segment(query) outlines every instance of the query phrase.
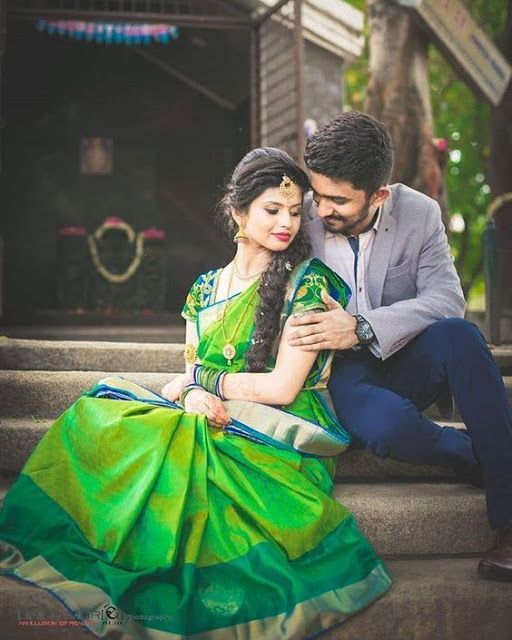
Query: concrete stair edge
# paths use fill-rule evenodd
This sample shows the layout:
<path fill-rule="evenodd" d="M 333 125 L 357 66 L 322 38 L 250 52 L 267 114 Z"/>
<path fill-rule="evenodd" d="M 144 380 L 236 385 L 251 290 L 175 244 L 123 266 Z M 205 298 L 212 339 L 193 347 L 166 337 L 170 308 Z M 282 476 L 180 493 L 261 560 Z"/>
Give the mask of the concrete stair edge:
<path fill-rule="evenodd" d="M 0 341 L 0 370 L 9 370 L 38 371 L 42 370 L 63 371 L 110 371 L 119 370 L 143 372 L 184 372 L 184 344 L 176 343 L 141 343 L 82 341 L 57 341 L 10 339 Z"/>
<path fill-rule="evenodd" d="M 120 376 L 137 383 L 158 393 L 162 386 L 179 374 L 175 372 L 87 371 L 0 370 L 0 388 L 3 392 L 0 396 L 0 415 L 15 417 L 20 417 L 24 415 L 33 415 L 41 418 L 58 415 L 63 411 L 86 390 L 98 382 L 101 378 L 109 376 Z M 437 412 L 435 404 L 424 413 L 430 417 L 442 421 L 446 420 Z M 512 400 L 512 376 L 505 376 L 504 380 L 510 402 Z M 457 411 L 454 416 L 449 416 L 448 420 L 461 421 L 461 416 Z M 22 397 L 24 402 L 19 402 Z"/>
<path fill-rule="evenodd" d="M 183 352 L 184 342 L 141 342 L 82 340 L 48 340 L 9 338 L 4 337 L 0 342 L 0 368 L 29 370 L 33 369 L 56 370 L 76 369 L 81 370 L 103 370 L 106 364 L 109 370 L 143 370 L 135 368 L 142 363 L 145 371 L 165 371 L 171 362 L 176 371 L 181 371 L 184 365 Z M 498 366 L 507 369 L 512 369 L 512 345 L 490 347 Z M 150 369 L 149 365 L 156 368 Z"/>

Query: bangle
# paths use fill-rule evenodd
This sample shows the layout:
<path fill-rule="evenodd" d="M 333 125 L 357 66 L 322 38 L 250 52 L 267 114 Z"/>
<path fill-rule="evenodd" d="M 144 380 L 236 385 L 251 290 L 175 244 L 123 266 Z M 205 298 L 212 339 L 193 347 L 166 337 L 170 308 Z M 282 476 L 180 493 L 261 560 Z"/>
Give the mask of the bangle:
<path fill-rule="evenodd" d="M 215 395 L 217 395 L 221 400 L 225 401 L 227 399 L 224 395 L 222 390 L 225 376 L 227 375 L 227 371 L 222 371 L 220 376 L 218 376 L 216 383 L 216 391 Z"/>
<path fill-rule="evenodd" d="M 187 395 L 192 391 L 195 389 L 200 389 L 204 390 L 204 388 L 200 385 L 192 383 L 185 386 L 182 391 L 179 398 L 179 402 L 183 407 Z"/>
<path fill-rule="evenodd" d="M 207 391 L 215 395 L 224 400 L 221 388 L 223 379 L 227 372 L 225 371 L 203 365 L 197 364 L 193 366 L 192 371 L 193 384 L 201 387 Z"/>

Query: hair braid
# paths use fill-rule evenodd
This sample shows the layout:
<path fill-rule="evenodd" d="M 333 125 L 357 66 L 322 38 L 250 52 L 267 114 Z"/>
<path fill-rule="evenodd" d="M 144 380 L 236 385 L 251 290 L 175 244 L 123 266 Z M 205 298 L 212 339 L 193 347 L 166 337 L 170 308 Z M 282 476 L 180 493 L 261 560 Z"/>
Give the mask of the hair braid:
<path fill-rule="evenodd" d="M 248 352 L 246 362 L 246 370 L 253 372 L 261 371 L 265 368 L 268 357 L 272 350 L 275 341 L 279 334 L 280 328 L 280 318 L 283 307 L 286 289 L 290 275 L 290 270 L 307 258 L 310 252 L 310 243 L 304 231 L 300 230 L 291 246 L 285 251 L 274 254 L 268 267 L 262 275 L 261 283 L 258 291 L 260 298 L 260 303 L 256 311 L 253 343 Z"/>

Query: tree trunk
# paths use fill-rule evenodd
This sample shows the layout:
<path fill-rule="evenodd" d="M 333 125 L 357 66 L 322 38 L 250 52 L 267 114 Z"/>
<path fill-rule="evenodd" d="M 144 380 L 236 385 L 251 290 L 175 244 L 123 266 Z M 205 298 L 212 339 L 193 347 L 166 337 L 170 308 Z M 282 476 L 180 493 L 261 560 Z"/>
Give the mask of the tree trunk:
<path fill-rule="evenodd" d="M 428 39 L 411 17 L 409 13 L 390 0 L 369 0 L 368 5 L 370 24 L 370 56 L 369 65 L 370 75 L 365 106 L 365 111 L 385 123 L 389 130 L 394 144 L 395 160 L 392 181 L 404 183 L 438 200 L 446 217 L 447 213 L 446 191 L 444 187 L 443 171 L 447 150 L 445 145 L 433 138 L 433 121 L 428 72 Z"/>
<path fill-rule="evenodd" d="M 493 109 L 491 136 L 490 169 L 490 184 L 493 198 L 512 192 L 512 83 L 511 81 L 501 103 Z M 498 242 L 501 301 L 502 308 L 501 337 L 503 341 L 512 342 L 512 202 L 508 202 L 500 207 L 495 216 Z M 512 0 L 508 0 L 508 11 L 506 23 L 499 45 L 502 52 L 507 60 L 512 64 Z"/>

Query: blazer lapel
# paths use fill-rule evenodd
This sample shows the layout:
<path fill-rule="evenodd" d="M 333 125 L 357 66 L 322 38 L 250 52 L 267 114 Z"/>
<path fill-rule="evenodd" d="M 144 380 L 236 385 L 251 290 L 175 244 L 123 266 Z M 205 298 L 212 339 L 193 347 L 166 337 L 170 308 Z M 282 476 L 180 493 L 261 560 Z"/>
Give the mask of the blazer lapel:
<path fill-rule="evenodd" d="M 383 205 L 382 215 L 380 220 L 371 255 L 368 276 L 368 294 L 370 303 L 373 309 L 381 306 L 383 289 L 390 259 L 395 235 L 396 223 L 394 219 L 391 215 L 392 205 L 392 196 L 390 196 Z"/>

